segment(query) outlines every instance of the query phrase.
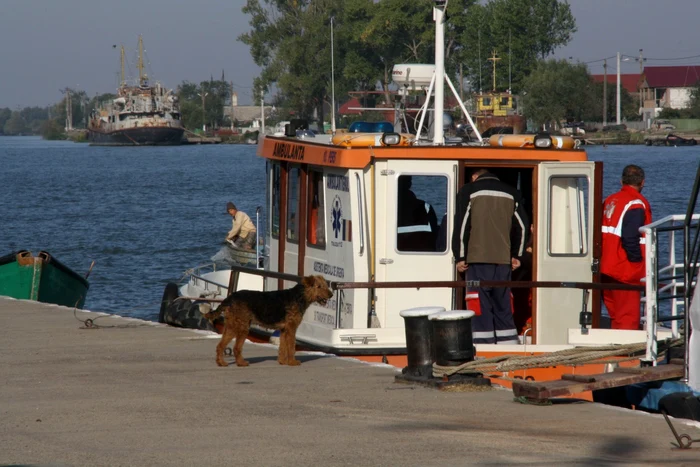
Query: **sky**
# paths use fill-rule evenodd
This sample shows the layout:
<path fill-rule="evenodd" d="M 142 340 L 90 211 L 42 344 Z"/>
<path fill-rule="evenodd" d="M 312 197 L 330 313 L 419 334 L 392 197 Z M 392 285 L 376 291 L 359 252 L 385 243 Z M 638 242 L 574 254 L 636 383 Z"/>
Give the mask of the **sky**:
<path fill-rule="evenodd" d="M 227 81 L 233 81 L 241 105 L 252 103 L 252 81 L 261 72 L 251 59 L 248 47 L 237 40 L 238 35 L 249 30 L 249 18 L 240 11 L 246 0 L 0 0 L 0 107 L 46 106 L 61 100 L 60 89 L 68 87 L 85 90 L 88 95 L 115 91 L 119 69 L 119 49 L 111 46 L 124 45 L 134 74 L 138 35 L 143 34 L 149 75 L 171 89 L 185 80 L 199 82 L 213 77 L 219 79 L 223 70 Z M 636 58 L 642 48 L 646 66 L 700 64 L 700 0 L 569 0 L 578 30 L 569 44 L 555 52 L 553 57 L 588 63 L 590 72 L 597 75 L 603 72 L 603 58 L 616 56 L 616 52 Z M 639 62 L 633 58 L 621 63 L 621 73 L 639 73 Z M 608 73 L 616 73 L 615 58 L 608 60 Z M 669 60 L 677 57 L 693 57 L 685 60 Z"/>

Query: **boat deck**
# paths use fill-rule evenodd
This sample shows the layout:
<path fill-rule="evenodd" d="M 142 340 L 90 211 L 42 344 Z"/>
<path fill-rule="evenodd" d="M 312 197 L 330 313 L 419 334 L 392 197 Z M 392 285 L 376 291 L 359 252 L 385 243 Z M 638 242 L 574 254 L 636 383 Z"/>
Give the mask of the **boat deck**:
<path fill-rule="evenodd" d="M 303 366 L 294 368 L 276 364 L 276 347 L 247 343 L 243 348 L 251 367 L 218 368 L 213 361 L 218 336 L 146 322 L 109 316 L 94 321 L 101 328 L 84 330 L 71 309 L 32 302 L 0 298 L 2 352 L 0 358 L 3 380 L 0 391 L 3 402 L 0 444 L 0 464 L 103 465 L 221 465 L 234 463 L 268 465 L 508 465 L 599 465 L 613 463 L 629 465 L 697 465 L 700 449 L 677 450 L 672 447 L 673 435 L 661 416 L 611 408 L 597 404 L 566 401 L 547 407 L 515 403 L 511 391 L 500 389 L 453 392 L 441 391 L 393 382 L 398 370 L 384 365 L 375 366 L 316 353 L 298 353 Z M 674 421 L 678 431 L 699 439 L 700 429 Z M 97 318 L 95 313 L 78 311 L 78 319 Z"/>

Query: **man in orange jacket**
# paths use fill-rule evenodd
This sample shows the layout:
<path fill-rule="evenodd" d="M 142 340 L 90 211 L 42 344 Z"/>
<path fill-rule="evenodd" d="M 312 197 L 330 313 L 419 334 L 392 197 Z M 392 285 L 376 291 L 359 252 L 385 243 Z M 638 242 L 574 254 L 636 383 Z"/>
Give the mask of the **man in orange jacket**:
<path fill-rule="evenodd" d="M 641 193 L 645 182 L 644 169 L 635 165 L 628 165 L 623 170 L 621 181 L 622 189 L 618 192 L 609 196 L 604 203 L 602 225 L 602 248 L 601 271 L 604 282 L 640 285 L 645 273 L 645 260 L 644 239 L 639 231 L 640 227 L 652 222 L 652 215 L 649 203 Z M 638 330 L 640 326 L 640 312 L 641 292 L 624 290 L 603 290 L 603 299 L 610 316 L 612 329 L 631 329 Z"/>

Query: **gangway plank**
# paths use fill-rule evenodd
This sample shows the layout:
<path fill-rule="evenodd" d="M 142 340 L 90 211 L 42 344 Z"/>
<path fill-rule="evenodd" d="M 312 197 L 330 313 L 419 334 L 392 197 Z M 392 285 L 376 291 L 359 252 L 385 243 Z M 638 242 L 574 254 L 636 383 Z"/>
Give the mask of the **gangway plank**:
<path fill-rule="evenodd" d="M 684 368 L 682 364 L 671 363 L 663 365 L 644 367 L 625 368 L 621 367 L 612 372 L 593 375 L 574 375 L 568 374 L 562 375 L 561 380 L 549 381 L 526 381 L 522 380 L 514 381 L 512 386 L 515 397 L 521 397 L 534 402 L 544 402 L 553 398 L 570 396 L 584 392 L 617 387 L 646 382 L 669 380 L 682 378 L 684 374 Z"/>

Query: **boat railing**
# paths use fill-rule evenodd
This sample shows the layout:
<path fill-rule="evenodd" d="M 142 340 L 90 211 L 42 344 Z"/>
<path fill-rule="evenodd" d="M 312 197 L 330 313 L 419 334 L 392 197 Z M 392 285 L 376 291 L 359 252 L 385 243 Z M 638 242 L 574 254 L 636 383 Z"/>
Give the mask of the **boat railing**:
<path fill-rule="evenodd" d="M 218 267 L 215 262 L 203 264 L 187 270 L 183 275 L 181 282 L 187 278 L 188 278 L 190 285 L 200 288 L 214 295 L 227 295 L 228 285 L 222 284 L 206 278 L 203 276 L 208 273 L 216 272 Z"/>
<path fill-rule="evenodd" d="M 645 289 L 646 296 L 644 310 L 647 334 L 647 348 L 644 363 L 655 366 L 658 358 L 657 324 L 669 322 L 674 339 L 683 335 L 685 347 L 684 364 L 685 369 L 684 381 L 688 382 L 688 374 L 690 322 L 689 317 L 690 303 L 700 264 L 700 214 L 695 213 L 700 192 L 700 163 L 699 163 L 693 188 L 685 215 L 670 215 L 640 228 L 640 232 L 644 235 L 646 276 Z M 663 306 L 667 313 L 660 313 L 660 306 Z"/>

